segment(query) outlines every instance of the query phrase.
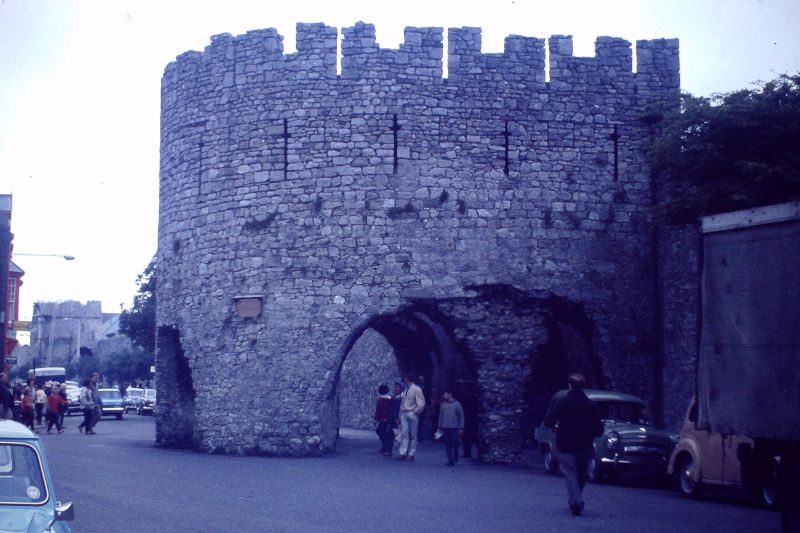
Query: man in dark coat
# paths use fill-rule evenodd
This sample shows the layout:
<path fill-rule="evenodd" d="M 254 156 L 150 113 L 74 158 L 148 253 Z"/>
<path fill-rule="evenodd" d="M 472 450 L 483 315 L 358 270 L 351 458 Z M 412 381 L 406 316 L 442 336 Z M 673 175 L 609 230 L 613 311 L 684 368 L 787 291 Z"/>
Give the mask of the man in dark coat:
<path fill-rule="evenodd" d="M 597 407 L 583 392 L 585 381 L 584 375 L 575 373 L 569 376 L 568 381 L 569 390 L 567 394 L 546 417 L 545 426 L 556 427 L 556 444 L 560 466 L 565 479 L 570 509 L 573 515 L 580 515 L 584 507 L 582 492 L 586 482 L 588 466 L 593 450 L 593 439 L 603 434 L 603 424 Z"/>

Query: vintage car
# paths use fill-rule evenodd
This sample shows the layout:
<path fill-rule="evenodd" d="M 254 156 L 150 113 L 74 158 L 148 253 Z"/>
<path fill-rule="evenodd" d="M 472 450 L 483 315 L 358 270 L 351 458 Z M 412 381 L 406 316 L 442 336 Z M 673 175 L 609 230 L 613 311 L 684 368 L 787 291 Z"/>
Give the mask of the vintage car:
<path fill-rule="evenodd" d="M 71 503 L 62 504 L 57 501 L 53 484 L 40 438 L 23 425 L 13 421 L 1 420 L 0 428 L 0 527 L 3 531 L 70 532 L 70 527 L 66 522 L 73 519 L 74 513 Z"/>
<path fill-rule="evenodd" d="M 82 412 L 82 408 L 80 400 L 80 388 L 76 387 L 68 386 L 66 390 L 67 398 L 69 402 L 67 413 L 68 417 L 76 413 L 81 414 Z"/>
<path fill-rule="evenodd" d="M 642 399 L 633 395 L 609 391 L 584 390 L 588 397 L 597 404 L 603 421 L 604 431 L 602 435 L 594 440 L 594 453 L 589 466 L 589 480 L 594 482 L 615 481 L 625 472 L 650 475 L 662 484 L 668 480 L 666 473 L 667 461 L 678 437 L 666 431 L 655 428 L 649 420 L 646 411 L 646 404 Z M 542 422 L 536 430 L 535 438 L 544 459 L 544 466 L 547 473 L 555 475 L 558 471 L 558 463 L 556 451 L 556 429 L 546 427 Z M 557 402 L 566 396 L 567 391 L 563 390 L 554 394 L 547 411 L 549 413 L 554 409 Z"/>
<path fill-rule="evenodd" d="M 145 389 L 143 397 L 140 401 L 138 406 L 137 411 L 139 415 L 143 415 L 147 414 L 154 415 L 156 414 L 156 389 Z"/>
<path fill-rule="evenodd" d="M 691 498 L 699 496 L 704 485 L 727 486 L 747 489 L 756 503 L 768 508 L 777 507 L 775 474 L 778 464 L 772 470 L 772 475 L 762 476 L 756 475 L 751 467 L 754 443 L 751 438 L 744 436 L 718 434 L 697 427 L 698 415 L 698 406 L 693 398 L 686 414 L 678 442 L 671 455 L 667 469 L 668 473 L 674 476 L 678 490 L 684 495 Z M 768 479 L 757 479 L 764 476 Z"/>
<path fill-rule="evenodd" d="M 101 406 L 101 416 L 115 416 L 118 420 L 122 419 L 124 411 L 122 395 L 118 389 L 114 388 L 100 388 L 98 391 L 98 399 Z"/>
<path fill-rule="evenodd" d="M 140 400 L 142 400 L 144 393 L 144 389 L 140 388 L 130 387 L 126 389 L 126 390 L 123 402 L 124 409 L 126 413 L 132 410 L 137 411 Z"/>

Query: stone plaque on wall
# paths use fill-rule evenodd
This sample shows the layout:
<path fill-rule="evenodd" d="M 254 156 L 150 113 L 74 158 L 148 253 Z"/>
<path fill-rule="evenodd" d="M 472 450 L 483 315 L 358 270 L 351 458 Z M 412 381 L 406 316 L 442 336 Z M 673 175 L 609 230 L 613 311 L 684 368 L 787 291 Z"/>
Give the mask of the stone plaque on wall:
<path fill-rule="evenodd" d="M 234 297 L 236 312 L 241 318 L 252 318 L 254 319 L 260 316 L 262 308 L 262 297 L 259 295 L 245 295 L 243 296 L 238 296 Z"/>

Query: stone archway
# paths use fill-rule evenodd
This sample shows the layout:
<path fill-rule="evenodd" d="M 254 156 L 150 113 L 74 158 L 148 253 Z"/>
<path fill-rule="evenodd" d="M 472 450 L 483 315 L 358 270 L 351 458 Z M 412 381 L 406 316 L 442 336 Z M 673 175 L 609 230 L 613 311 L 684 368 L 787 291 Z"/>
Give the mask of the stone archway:
<path fill-rule="evenodd" d="M 434 400 L 438 400 L 444 387 L 454 385 L 457 381 L 474 382 L 473 366 L 459 349 L 442 326 L 418 308 L 412 306 L 396 312 L 373 317 L 352 332 L 345 346 L 334 382 L 326 400 L 327 418 L 323 417 L 323 446 L 333 448 L 339 425 L 354 425 L 363 429 L 372 427 L 372 411 L 379 384 L 399 381 L 407 371 L 418 376 L 431 408 L 427 412 L 420 430 L 430 435 L 432 424 L 432 418 L 436 416 Z"/>

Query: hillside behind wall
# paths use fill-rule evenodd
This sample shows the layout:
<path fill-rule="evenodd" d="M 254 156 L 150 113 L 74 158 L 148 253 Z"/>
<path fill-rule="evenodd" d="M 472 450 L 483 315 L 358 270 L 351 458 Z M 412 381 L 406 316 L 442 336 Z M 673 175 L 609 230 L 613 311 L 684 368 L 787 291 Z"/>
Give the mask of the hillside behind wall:
<path fill-rule="evenodd" d="M 638 41 L 636 73 L 632 72 L 630 44 L 621 39 L 599 37 L 594 58 L 573 57 L 571 37 L 555 36 L 548 40 L 550 71 L 545 81 L 545 39 L 509 36 L 503 54 L 481 54 L 479 28 L 449 29 L 448 78 L 442 72 L 443 41 L 441 28 L 406 28 L 405 41 L 396 51 L 379 48 L 372 24 L 343 29 L 341 74 L 337 74 L 337 29 L 318 24 L 298 24 L 296 54 L 283 54 L 282 39 L 274 29 L 214 37 L 204 52 L 186 52 L 167 67 L 162 84 L 162 120 L 158 322 L 175 330 L 179 344 L 157 359 L 158 372 L 170 377 L 185 356 L 193 387 L 174 388 L 166 378 L 159 383 L 159 399 L 166 407 L 157 424 L 162 441 L 237 452 L 309 454 L 329 446 L 321 436 L 345 341 L 353 328 L 380 313 L 394 312 L 411 299 L 466 296 L 465 286 L 503 284 L 580 303 L 595 326 L 593 345 L 612 386 L 651 398 L 654 390 L 654 283 L 650 177 L 643 152 L 651 133 L 648 117 L 678 104 L 679 85 L 677 40 Z M 264 307 L 256 319 L 243 319 L 233 310 L 236 295 L 257 295 Z M 243 406 L 229 405 L 220 391 L 252 385 L 267 390 Z M 194 423 L 170 419 L 170 403 L 193 406 Z M 264 423 L 248 424 L 236 412 L 258 412 Z M 186 438 L 167 437 L 178 426 Z"/>

